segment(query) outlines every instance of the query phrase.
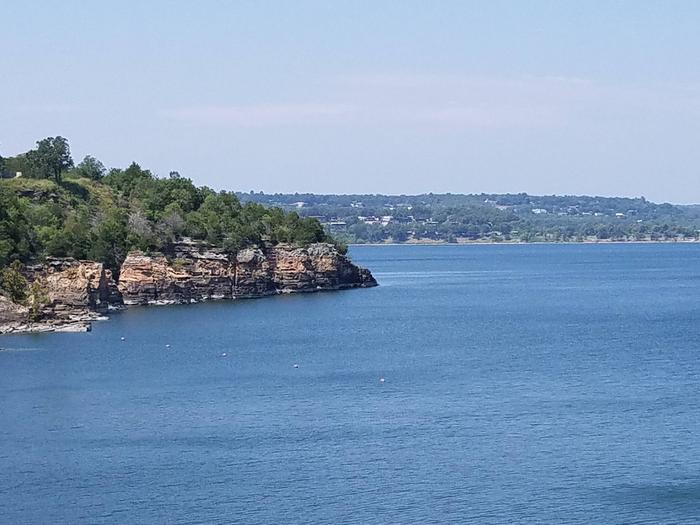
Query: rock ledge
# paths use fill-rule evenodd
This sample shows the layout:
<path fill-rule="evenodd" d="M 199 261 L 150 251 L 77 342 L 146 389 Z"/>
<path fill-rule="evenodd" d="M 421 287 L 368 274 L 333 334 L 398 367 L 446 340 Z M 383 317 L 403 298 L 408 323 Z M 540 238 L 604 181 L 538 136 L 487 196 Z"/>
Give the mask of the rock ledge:
<path fill-rule="evenodd" d="M 160 305 L 193 303 L 212 300 L 261 297 L 284 293 L 301 293 L 377 286 L 377 282 L 368 270 L 355 265 L 332 244 L 318 243 L 303 248 L 284 244 L 242 249 L 234 258 L 207 244 L 186 239 L 174 246 L 167 254 L 134 252 L 128 254 L 120 269 L 118 282 L 101 263 L 63 258 L 50 258 L 45 264 L 27 267 L 27 279 L 39 282 L 46 295 L 46 304 L 35 322 L 27 322 L 29 310 L 0 296 L 0 334 L 9 333 L 63 331 L 90 331 L 91 321 L 103 319 L 107 311 L 135 305 Z"/>

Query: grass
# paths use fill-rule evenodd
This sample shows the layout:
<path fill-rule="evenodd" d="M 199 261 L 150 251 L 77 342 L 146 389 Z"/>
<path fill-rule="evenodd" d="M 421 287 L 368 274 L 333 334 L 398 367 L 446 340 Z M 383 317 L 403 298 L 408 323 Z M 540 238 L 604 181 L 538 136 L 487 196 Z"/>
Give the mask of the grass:
<path fill-rule="evenodd" d="M 91 179 L 68 176 L 64 178 L 60 185 L 49 179 L 16 178 L 0 180 L 0 187 L 6 187 L 19 194 L 25 192 L 37 192 L 48 195 L 53 194 L 58 195 L 60 203 L 67 204 L 82 201 L 97 205 L 103 209 L 116 206 L 115 196 L 110 188 Z"/>
<path fill-rule="evenodd" d="M 35 179 L 20 177 L 21 178 L 5 179 L 0 180 L 0 185 L 10 188 L 18 192 L 27 190 L 38 191 L 58 191 L 58 186 L 54 181 L 47 179 Z"/>

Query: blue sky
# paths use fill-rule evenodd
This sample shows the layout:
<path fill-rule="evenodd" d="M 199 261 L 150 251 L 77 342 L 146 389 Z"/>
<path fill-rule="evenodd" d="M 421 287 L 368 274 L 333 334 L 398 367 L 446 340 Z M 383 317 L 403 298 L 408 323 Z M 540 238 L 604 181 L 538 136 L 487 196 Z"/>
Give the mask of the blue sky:
<path fill-rule="evenodd" d="M 133 160 L 163 176 L 175 169 L 199 183 L 222 189 L 345 193 L 514 192 L 645 196 L 655 201 L 700 202 L 700 3 L 692 1 L 529 1 L 381 2 L 342 2 L 128 2 L 4 2 L 0 9 L 0 72 L 0 154 L 9 155 L 28 149 L 43 136 L 63 135 L 70 139 L 76 160 L 89 153 L 111 166 L 124 166 Z"/>

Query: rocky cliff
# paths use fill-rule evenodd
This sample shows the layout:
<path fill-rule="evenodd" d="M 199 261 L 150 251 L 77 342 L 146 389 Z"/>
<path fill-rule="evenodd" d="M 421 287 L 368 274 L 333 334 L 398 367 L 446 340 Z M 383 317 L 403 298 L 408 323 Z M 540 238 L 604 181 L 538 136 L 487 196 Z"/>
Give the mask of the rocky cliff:
<path fill-rule="evenodd" d="M 0 295 L 0 333 L 8 332 L 17 330 L 21 326 L 25 325 L 29 314 L 29 309 L 23 306 L 14 303 L 8 299 Z"/>
<path fill-rule="evenodd" d="M 0 297 L 0 333 L 33 331 L 88 330 L 91 321 L 99 318 L 111 308 L 120 308 L 124 306 L 190 303 L 217 299 L 252 298 L 284 293 L 292 293 L 376 286 L 376 282 L 369 271 L 353 264 L 331 244 L 315 244 L 302 248 L 285 245 L 246 248 L 233 257 L 209 245 L 186 240 L 176 245 L 166 254 L 129 253 L 121 266 L 118 281 L 98 262 L 51 258 L 45 264 L 28 267 L 26 274 L 29 281 L 39 283 L 41 291 L 41 307 L 32 315 L 29 309 Z"/>
<path fill-rule="evenodd" d="M 44 316 L 61 317 L 75 309 L 87 309 L 97 312 L 106 312 L 111 304 L 119 304 L 121 300 L 119 292 L 110 270 L 104 268 L 101 263 L 90 261 L 79 261 L 68 258 L 49 258 L 44 265 L 35 266 L 28 269 L 32 281 L 39 281 L 46 295 L 46 303 L 43 310 Z"/>
<path fill-rule="evenodd" d="M 26 273 L 28 280 L 39 285 L 39 296 L 32 299 L 37 303 L 34 309 L 14 304 L 4 297 L 0 297 L 0 333 L 59 331 L 89 331 L 91 321 L 102 318 L 111 305 L 117 307 L 121 305 L 121 297 L 110 271 L 104 268 L 102 264 L 91 261 L 79 261 L 68 258 L 49 258 L 45 264 L 28 267 Z"/>
<path fill-rule="evenodd" d="M 128 255 L 121 268 L 118 286 L 125 305 L 189 303 L 217 299 L 248 298 L 259 297 L 281 293 L 304 292 L 375 286 L 376 282 L 368 270 L 355 266 L 331 244 L 314 244 L 304 248 L 283 245 L 242 249 L 235 257 L 230 257 L 219 251 L 203 244 L 181 243 L 174 250 L 172 257 L 161 255 L 147 255 L 137 252 Z"/>

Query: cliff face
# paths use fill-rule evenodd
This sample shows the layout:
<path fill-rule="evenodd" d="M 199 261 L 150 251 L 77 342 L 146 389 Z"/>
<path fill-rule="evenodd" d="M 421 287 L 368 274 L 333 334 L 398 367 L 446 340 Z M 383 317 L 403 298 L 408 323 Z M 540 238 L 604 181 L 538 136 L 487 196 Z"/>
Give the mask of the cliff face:
<path fill-rule="evenodd" d="M 117 306 L 121 304 L 121 297 L 110 271 L 104 268 L 102 264 L 90 261 L 79 261 L 67 258 L 51 258 L 43 265 L 37 265 L 26 268 L 28 280 L 40 284 L 41 296 L 37 298 L 38 311 L 33 314 L 28 307 L 15 304 L 0 296 L 0 334 L 13 332 L 72 331 L 87 331 L 90 327 L 90 322 L 101 317 L 111 305 Z"/>
<path fill-rule="evenodd" d="M 286 245 L 247 248 L 232 257 L 206 244 L 184 241 L 174 246 L 167 256 L 160 254 L 148 255 L 138 252 L 129 253 L 121 267 L 118 283 L 102 264 L 91 261 L 81 261 L 65 258 L 50 258 L 45 264 L 27 267 L 26 275 L 29 281 L 39 283 L 41 291 L 41 308 L 32 315 L 29 308 L 15 304 L 0 295 L 0 333 L 50 331 L 89 331 L 90 323 L 112 308 L 135 305 L 187 303 L 218 299 L 249 298 L 278 294 L 377 286 L 376 282 L 369 271 L 353 264 L 331 244 L 315 244 L 302 248 Z"/>
<path fill-rule="evenodd" d="M 29 310 L 25 307 L 14 303 L 8 299 L 0 295 L 0 333 L 3 333 L 2 328 L 3 326 L 14 327 L 21 325 L 26 321 Z"/>
<path fill-rule="evenodd" d="M 276 288 L 282 292 L 297 292 L 321 290 L 334 290 L 347 288 L 376 286 L 376 282 L 369 271 L 353 264 L 332 245 L 328 244 L 313 244 L 306 248 L 297 248 L 281 245 L 276 246 L 271 250 L 270 259 L 272 270 L 272 278 Z"/>
<path fill-rule="evenodd" d="M 44 309 L 44 314 L 53 317 L 62 317 L 76 310 L 87 309 L 98 312 L 106 312 L 111 304 L 119 304 L 121 300 L 119 292 L 110 270 L 104 268 L 103 264 L 90 261 L 78 261 L 68 258 L 50 258 L 45 265 L 34 271 L 34 280 L 39 280 L 46 295 L 47 303 Z"/>
<path fill-rule="evenodd" d="M 217 299 L 260 297 L 280 293 L 301 292 L 375 286 L 376 282 L 369 272 L 354 265 L 331 244 L 315 244 L 303 249 L 281 244 L 267 249 L 251 248 L 242 250 L 233 258 L 207 246 L 190 243 L 183 243 L 175 247 L 174 256 L 169 259 L 161 255 L 150 256 L 137 252 L 129 254 L 122 265 L 118 287 L 125 305 L 186 303 Z"/>

